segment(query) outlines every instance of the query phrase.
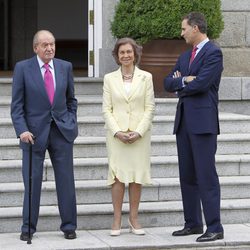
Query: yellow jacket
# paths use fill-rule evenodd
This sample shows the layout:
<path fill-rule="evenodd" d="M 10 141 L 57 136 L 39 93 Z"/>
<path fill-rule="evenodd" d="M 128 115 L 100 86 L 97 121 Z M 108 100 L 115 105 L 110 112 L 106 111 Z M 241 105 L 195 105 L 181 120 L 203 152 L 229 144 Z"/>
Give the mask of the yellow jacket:
<path fill-rule="evenodd" d="M 120 67 L 119 69 L 104 76 L 103 97 L 103 112 L 105 123 L 105 128 L 110 130 L 113 135 L 119 131 L 137 131 L 142 137 L 146 131 L 151 129 L 151 125 L 153 117 L 154 107 L 155 109 L 154 95 L 152 77 L 151 73 L 138 69 L 140 68 L 135 67 L 131 90 L 128 95 L 125 90 Z"/>

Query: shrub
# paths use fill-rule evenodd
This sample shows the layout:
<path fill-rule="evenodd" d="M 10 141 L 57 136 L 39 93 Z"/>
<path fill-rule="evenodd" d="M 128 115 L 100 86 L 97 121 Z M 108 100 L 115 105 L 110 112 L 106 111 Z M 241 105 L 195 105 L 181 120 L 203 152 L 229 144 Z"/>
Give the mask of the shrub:
<path fill-rule="evenodd" d="M 181 21 L 182 17 L 192 11 L 198 11 L 203 13 L 206 18 L 208 26 L 208 36 L 210 39 L 214 39 L 218 38 L 224 27 L 221 9 L 221 0 L 121 0 L 116 6 L 114 18 L 111 24 L 111 29 L 112 33 L 115 38 L 127 37 L 131 37 L 141 44 L 144 44 L 150 40 L 159 39 L 180 39 L 181 27 Z"/>

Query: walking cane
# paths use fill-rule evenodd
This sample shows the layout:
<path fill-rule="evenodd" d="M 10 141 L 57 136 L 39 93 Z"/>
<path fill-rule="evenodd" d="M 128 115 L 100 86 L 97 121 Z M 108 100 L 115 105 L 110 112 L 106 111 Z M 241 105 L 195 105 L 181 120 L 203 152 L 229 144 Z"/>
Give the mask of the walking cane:
<path fill-rule="evenodd" d="M 32 143 L 30 143 L 29 148 L 29 214 L 28 231 L 28 239 L 27 244 L 32 244 L 31 239 L 31 214 L 32 204 L 31 206 L 32 202 Z"/>

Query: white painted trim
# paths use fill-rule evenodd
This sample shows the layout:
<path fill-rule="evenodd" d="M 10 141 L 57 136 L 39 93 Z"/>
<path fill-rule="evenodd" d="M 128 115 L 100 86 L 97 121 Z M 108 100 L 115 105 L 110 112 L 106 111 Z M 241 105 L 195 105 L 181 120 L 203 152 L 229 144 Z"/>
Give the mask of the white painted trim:
<path fill-rule="evenodd" d="M 90 56 L 89 51 L 93 50 L 94 48 L 94 29 L 93 25 L 90 24 L 90 16 L 89 13 L 91 12 L 89 11 L 94 9 L 94 0 L 88 0 L 88 77 L 94 77 L 94 66 L 92 65 L 90 65 Z"/>
<path fill-rule="evenodd" d="M 95 12 L 94 19 L 94 25 L 95 23 L 94 30 L 94 59 L 95 57 L 94 64 L 94 75 L 95 77 L 99 77 L 100 63 L 100 57 L 99 53 L 101 48 L 102 48 L 102 0 L 94 0 L 94 14 Z"/>
<path fill-rule="evenodd" d="M 102 47 L 102 0 L 88 0 L 88 9 L 89 7 L 88 14 L 90 10 L 94 10 L 94 25 L 90 25 L 89 20 L 89 16 L 88 19 L 88 76 L 91 77 L 99 77 L 99 72 L 100 68 L 99 65 L 100 61 L 100 57 L 99 52 Z M 93 50 L 94 52 L 94 65 L 90 65 L 89 51 L 90 51 Z"/>

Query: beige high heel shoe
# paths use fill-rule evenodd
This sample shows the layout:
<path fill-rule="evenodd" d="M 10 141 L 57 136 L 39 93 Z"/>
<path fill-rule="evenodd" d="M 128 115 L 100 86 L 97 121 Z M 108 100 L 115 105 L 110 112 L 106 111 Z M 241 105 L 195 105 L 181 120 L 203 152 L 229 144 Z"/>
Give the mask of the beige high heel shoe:
<path fill-rule="evenodd" d="M 116 230 L 111 229 L 110 234 L 110 236 L 119 236 L 121 233 L 121 227 L 120 225 L 120 229 L 114 229 Z"/>
<path fill-rule="evenodd" d="M 141 229 L 135 229 L 131 223 L 129 219 L 128 218 L 129 230 L 130 232 L 136 235 L 145 235 L 145 233 L 144 229 L 140 228 Z"/>
<path fill-rule="evenodd" d="M 110 235 L 111 236 L 119 236 L 121 233 L 121 229 L 116 230 L 112 230 L 111 228 Z"/>

